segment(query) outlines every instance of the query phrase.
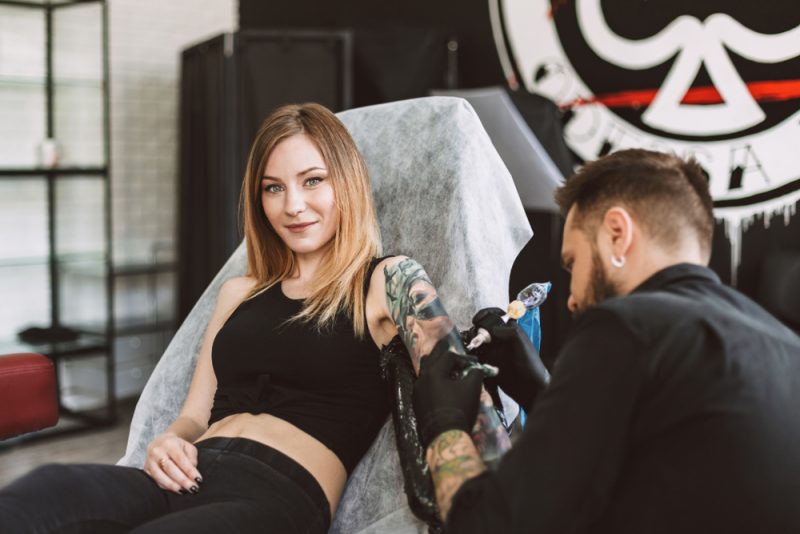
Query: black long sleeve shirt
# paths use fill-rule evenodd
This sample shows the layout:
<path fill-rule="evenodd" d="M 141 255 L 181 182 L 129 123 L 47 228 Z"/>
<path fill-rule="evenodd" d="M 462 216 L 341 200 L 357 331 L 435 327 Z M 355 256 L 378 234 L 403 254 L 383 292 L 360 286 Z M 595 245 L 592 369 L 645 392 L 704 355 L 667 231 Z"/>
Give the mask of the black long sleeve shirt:
<path fill-rule="evenodd" d="M 447 521 L 447 532 L 540 533 L 755 533 L 800 532 L 800 338 L 753 302 L 722 283 L 710 269 L 682 263 L 660 271 L 627 296 L 610 299 L 585 312 L 576 324 L 556 363 L 549 388 L 541 394 L 530 413 L 523 434 L 497 468 L 465 483 L 456 495 Z"/>

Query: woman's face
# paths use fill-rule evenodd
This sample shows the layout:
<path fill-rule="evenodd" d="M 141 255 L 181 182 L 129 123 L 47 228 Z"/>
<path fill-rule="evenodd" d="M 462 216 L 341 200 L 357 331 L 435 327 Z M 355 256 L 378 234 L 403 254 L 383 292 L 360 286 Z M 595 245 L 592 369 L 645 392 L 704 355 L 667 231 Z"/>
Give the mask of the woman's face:
<path fill-rule="evenodd" d="M 298 255 L 312 254 L 325 250 L 335 235 L 338 225 L 339 213 L 335 203 L 334 192 L 324 159 L 313 140 L 305 134 L 297 134 L 282 141 L 274 148 L 267 162 L 262 180 L 262 191 L 261 195 L 263 210 L 269 222 L 287 246 Z"/>

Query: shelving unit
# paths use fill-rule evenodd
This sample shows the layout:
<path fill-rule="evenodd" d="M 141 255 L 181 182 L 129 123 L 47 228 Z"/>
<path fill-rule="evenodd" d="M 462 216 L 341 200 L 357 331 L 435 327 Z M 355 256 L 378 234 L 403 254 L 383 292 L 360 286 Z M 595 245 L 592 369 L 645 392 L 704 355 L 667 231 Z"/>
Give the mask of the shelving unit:
<path fill-rule="evenodd" d="M 105 0 L 0 0 L 0 290 L 8 310 L 0 315 L 0 353 L 30 351 L 45 354 L 56 363 L 62 416 L 66 416 L 55 433 L 112 423 L 116 417 L 113 342 L 114 331 L 113 272 L 111 261 L 111 230 L 107 6 Z M 25 343 L 15 334 L 32 326 L 44 329 L 67 327 L 78 335 L 75 340 Z M 101 360 L 103 390 L 89 391 L 98 384 L 95 376 L 83 378 L 77 369 L 87 359 Z"/>
<path fill-rule="evenodd" d="M 167 311 L 161 309 L 158 300 L 158 293 L 159 289 L 158 280 L 159 275 L 174 274 L 177 265 L 173 262 L 134 264 L 115 266 L 113 273 L 115 280 L 143 278 L 147 286 L 146 293 L 150 301 L 145 316 L 140 315 L 115 321 L 115 336 L 120 336 L 159 332 L 163 330 L 174 329 L 176 325 L 174 310 Z"/>
<path fill-rule="evenodd" d="M 113 271 L 117 309 L 115 315 L 114 346 L 116 361 L 116 390 L 119 399 L 139 395 L 147 379 L 177 328 L 175 304 L 175 280 L 176 264 L 171 260 L 172 250 L 165 259 L 156 249 L 151 252 L 150 262 L 114 266 Z"/>

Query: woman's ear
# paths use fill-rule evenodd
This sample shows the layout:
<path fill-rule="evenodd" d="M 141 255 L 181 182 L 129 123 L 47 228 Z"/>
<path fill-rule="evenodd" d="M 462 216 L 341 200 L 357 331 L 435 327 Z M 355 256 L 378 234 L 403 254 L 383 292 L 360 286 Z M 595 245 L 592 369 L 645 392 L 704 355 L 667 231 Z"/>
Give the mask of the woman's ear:
<path fill-rule="evenodd" d="M 602 226 L 608 235 L 613 255 L 617 258 L 623 258 L 628 255 L 634 236 L 634 222 L 630 214 L 624 207 L 618 206 L 613 206 L 607 210 L 603 217 Z"/>

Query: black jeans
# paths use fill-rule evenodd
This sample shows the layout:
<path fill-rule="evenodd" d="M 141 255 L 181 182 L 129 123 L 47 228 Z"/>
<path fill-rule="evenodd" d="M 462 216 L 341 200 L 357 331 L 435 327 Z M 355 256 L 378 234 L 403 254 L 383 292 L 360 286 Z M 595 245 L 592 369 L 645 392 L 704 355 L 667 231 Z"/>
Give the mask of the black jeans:
<path fill-rule="evenodd" d="M 52 464 L 38 468 L 0 491 L 0 531 L 11 533 L 116 533 L 120 532 L 151 533 L 325 533 L 330 523 L 329 503 L 317 482 L 302 466 L 278 451 L 254 441 L 241 438 L 212 438 L 198 443 L 198 468 L 204 478 L 198 494 L 180 495 L 160 489 L 142 470 L 128 467 L 89 464 L 71 465 Z"/>

